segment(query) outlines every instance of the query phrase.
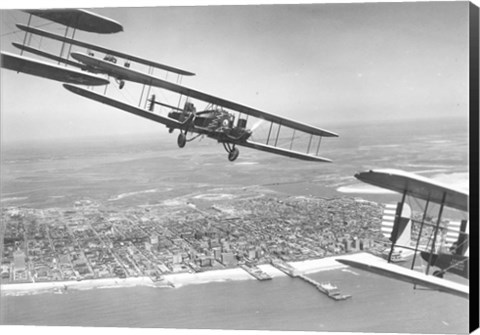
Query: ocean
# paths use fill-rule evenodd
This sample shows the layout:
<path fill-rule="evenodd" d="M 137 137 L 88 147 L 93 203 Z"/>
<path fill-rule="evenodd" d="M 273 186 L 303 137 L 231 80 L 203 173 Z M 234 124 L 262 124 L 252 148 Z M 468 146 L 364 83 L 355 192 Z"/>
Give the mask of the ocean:
<path fill-rule="evenodd" d="M 399 195 L 376 193 L 355 179 L 353 173 L 376 168 L 399 168 L 468 189 L 468 124 L 461 120 L 425 120 L 410 122 L 340 125 L 330 129 L 340 134 L 340 139 L 324 139 L 322 155 L 333 160 L 332 164 L 308 163 L 244 149 L 235 163 L 228 162 L 223 148 L 212 141 L 190 143 L 183 149 L 177 149 L 174 137 L 150 137 L 101 140 L 92 139 L 77 143 L 54 144 L 46 142 L 27 143 L 4 146 L 2 158 L 2 207 L 17 206 L 36 208 L 67 207 L 78 199 L 89 199 L 123 208 L 152 204 L 191 193 L 227 187 L 261 185 L 281 194 L 327 197 L 357 197 L 380 202 L 399 201 Z M 328 331 L 345 332 L 468 333 L 468 300 L 435 291 L 416 289 L 411 285 L 358 270 L 343 269 L 320 272 L 309 276 L 318 281 L 332 281 L 353 298 L 338 302 L 331 300 L 303 281 L 284 277 L 265 282 L 250 280 L 191 285 L 175 288 L 157 288 L 147 287 L 71 290 L 63 294 L 50 293 L 19 296 L 1 296 L 0 325 L 23 325 L 209 329 Z M 144 191 L 152 189 L 163 190 L 151 193 Z"/>
<path fill-rule="evenodd" d="M 344 293 L 352 294 L 352 299 L 336 302 L 317 291 L 314 287 L 298 279 L 283 277 L 264 282 L 252 280 L 190 285 L 174 289 L 145 287 L 80 290 L 70 290 L 63 294 L 50 293 L 12 297 L 8 296 L 2 298 L 2 305 L 6 307 L 2 315 L 3 323 L 13 325 L 28 325 L 112 327 L 211 329 L 317 331 L 435 333 L 468 333 L 468 301 L 451 295 L 428 290 L 414 289 L 412 285 L 361 271 L 353 270 L 333 270 L 308 275 L 318 281 L 331 281 L 338 285 Z"/>

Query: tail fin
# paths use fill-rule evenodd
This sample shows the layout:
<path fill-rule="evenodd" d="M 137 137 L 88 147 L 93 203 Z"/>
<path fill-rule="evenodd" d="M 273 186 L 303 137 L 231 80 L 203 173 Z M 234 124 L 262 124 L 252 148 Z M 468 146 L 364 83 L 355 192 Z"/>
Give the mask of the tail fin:
<path fill-rule="evenodd" d="M 411 247 L 411 210 L 408 204 L 404 203 L 401 215 L 399 214 L 400 208 L 400 203 L 396 204 L 388 204 L 386 205 L 382 219 L 381 230 L 384 236 L 390 239 L 396 246 L 402 246 Z"/>
<path fill-rule="evenodd" d="M 392 241 L 392 248 L 388 254 L 388 260 L 397 261 L 403 261 L 414 252 L 409 249 L 404 248 L 406 247 L 411 248 L 411 230 L 412 226 L 411 221 L 411 210 L 408 204 L 404 203 L 402 207 L 400 203 L 396 204 L 387 204 L 385 208 L 381 226 L 381 230 L 384 236 L 388 238 Z M 401 213 L 400 212 L 401 206 L 402 208 Z M 387 257 L 387 254 L 383 255 Z"/>
<path fill-rule="evenodd" d="M 155 101 L 155 97 L 157 97 L 153 94 L 152 93 L 151 99 L 148 100 L 149 104 L 148 106 L 148 110 L 152 112 L 154 109 Z"/>

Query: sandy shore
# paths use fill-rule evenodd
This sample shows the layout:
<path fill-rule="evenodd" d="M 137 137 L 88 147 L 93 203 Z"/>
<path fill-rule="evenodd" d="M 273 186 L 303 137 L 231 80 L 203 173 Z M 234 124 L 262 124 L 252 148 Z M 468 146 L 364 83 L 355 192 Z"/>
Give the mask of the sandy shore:
<path fill-rule="evenodd" d="M 228 281 L 245 280 L 256 280 L 241 268 L 217 270 L 196 273 L 187 273 L 171 274 L 165 275 L 162 281 L 154 282 L 148 277 L 138 277 L 121 279 L 117 278 L 111 278 L 75 281 L 49 282 L 7 284 L 1 285 L 0 291 L 2 295 L 14 295 L 33 294 L 53 291 L 54 292 L 63 293 L 67 290 L 72 289 L 83 290 L 97 288 L 114 288 L 139 286 L 162 287 L 180 287 L 186 285 Z M 338 256 L 325 257 L 327 258 L 288 263 L 301 273 L 306 274 L 348 267 L 335 261 Z M 287 275 L 269 264 L 259 265 L 260 269 L 268 274 L 272 277 L 279 277 Z M 342 258 L 349 256 L 342 255 Z"/>

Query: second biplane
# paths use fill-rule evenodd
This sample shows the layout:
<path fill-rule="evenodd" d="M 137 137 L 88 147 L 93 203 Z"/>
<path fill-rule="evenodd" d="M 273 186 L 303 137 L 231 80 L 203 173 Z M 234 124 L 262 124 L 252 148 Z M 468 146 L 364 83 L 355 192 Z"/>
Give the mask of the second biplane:
<path fill-rule="evenodd" d="M 339 137 L 335 133 L 304 123 L 269 113 L 187 87 L 165 80 L 153 75 L 152 67 L 179 75 L 195 75 L 191 72 L 168 66 L 75 39 L 49 32 L 30 26 L 30 18 L 28 25 L 17 25 L 24 33 L 62 42 L 62 52 L 58 56 L 28 45 L 26 37 L 22 43 L 12 43 L 21 50 L 71 66 L 77 67 L 81 70 L 61 69 L 55 65 L 48 67 L 37 60 L 26 58 L 20 55 L 15 58 L 9 57 L 8 69 L 47 78 L 66 82 L 63 86 L 68 90 L 81 96 L 165 125 L 170 131 L 179 130 L 177 145 L 182 148 L 189 142 L 201 136 L 209 137 L 221 143 L 228 154 L 228 159 L 233 162 L 240 155 L 237 146 L 241 146 L 303 160 L 330 163 L 329 159 L 319 156 L 320 145 L 323 137 Z M 88 88 L 76 85 L 89 85 L 95 79 L 97 85 L 103 83 L 97 79 L 100 74 L 115 78 L 121 90 L 127 81 L 148 87 L 147 98 L 151 88 L 165 90 L 179 96 L 177 107 L 164 101 L 158 101 L 154 93 L 148 100 L 149 104 L 143 108 L 120 100 L 105 93 L 101 94 Z M 56 10 L 52 12 L 46 11 L 26 11 L 27 13 L 65 25 L 92 32 L 112 33 L 124 29 L 114 21 L 83 10 Z M 86 52 L 73 51 L 68 53 L 66 58 L 62 54 L 65 44 L 81 48 L 85 48 Z M 150 66 L 148 73 L 130 67 L 131 62 Z M 257 126 L 264 122 L 268 124 L 265 134 L 257 136 Z M 192 100 L 207 104 L 205 108 L 198 111 Z M 163 111 L 155 111 L 156 105 L 170 110 L 162 115 Z M 96 57 L 91 50 L 104 53 L 104 57 Z M 25 71 L 19 64 L 28 64 L 29 71 Z M 80 73 L 91 73 L 88 78 L 83 78 Z M 144 96 L 142 88 L 140 103 Z M 7 55 L 2 54 L 2 59 L 6 59 Z M 183 108 L 179 107 L 184 98 Z M 108 25 L 108 29 L 104 29 L 103 25 Z M 103 84 L 108 82 L 105 78 Z"/>
<path fill-rule="evenodd" d="M 381 258 L 370 255 L 366 257 L 346 257 L 338 258 L 337 261 L 344 264 L 404 281 L 468 298 L 469 294 L 469 286 L 443 279 L 444 273 L 449 272 L 469 279 L 469 263 L 468 250 L 469 244 L 467 220 L 461 220 L 460 225 L 453 221 L 443 220 L 444 209 L 448 208 L 464 214 L 468 212 L 468 194 L 461 190 L 456 189 L 430 179 L 411 173 L 394 169 L 384 169 L 382 170 L 372 170 L 355 174 L 356 178 L 364 182 L 402 194 L 402 198 L 393 214 L 392 227 L 390 236 L 391 248 L 387 262 Z M 413 258 L 410 269 L 391 264 L 394 248 L 401 248 L 413 251 Z M 404 218 L 407 196 L 426 203 L 421 205 L 423 212 L 420 219 Z M 406 229 L 411 229 L 413 226 L 417 237 L 414 245 L 408 245 L 399 239 Z M 417 253 L 428 263 L 425 274 L 414 270 Z M 427 213 L 433 205 L 440 206 L 435 218 Z M 433 272 L 433 276 L 429 276 L 430 267 L 440 268 Z"/>

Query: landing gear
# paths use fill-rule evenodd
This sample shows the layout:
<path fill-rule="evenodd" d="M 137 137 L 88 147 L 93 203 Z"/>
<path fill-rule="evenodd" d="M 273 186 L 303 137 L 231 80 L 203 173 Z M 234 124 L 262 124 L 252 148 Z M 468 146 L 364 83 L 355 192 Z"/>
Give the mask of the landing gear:
<path fill-rule="evenodd" d="M 119 89 L 122 89 L 124 86 L 125 85 L 125 81 L 121 79 L 116 79 L 116 81 L 119 85 Z"/>
<path fill-rule="evenodd" d="M 238 158 L 239 154 L 239 150 L 236 148 L 234 144 L 232 145 L 229 143 L 223 143 L 223 145 L 225 149 L 228 153 L 228 157 L 229 161 L 234 161 Z"/>
<path fill-rule="evenodd" d="M 169 128 L 168 132 L 169 130 L 169 133 L 172 133 L 174 130 L 174 128 Z"/>
<path fill-rule="evenodd" d="M 444 274 L 444 272 L 439 270 L 437 270 L 433 272 L 433 276 L 440 278 L 443 278 Z"/>
<path fill-rule="evenodd" d="M 185 134 L 182 132 L 181 131 L 177 139 L 177 143 L 180 148 L 183 148 L 186 144 L 186 134 Z"/>
<path fill-rule="evenodd" d="M 228 157 L 229 161 L 234 161 L 238 158 L 239 154 L 239 150 L 237 148 L 233 148 L 233 150 L 229 152 Z"/>

